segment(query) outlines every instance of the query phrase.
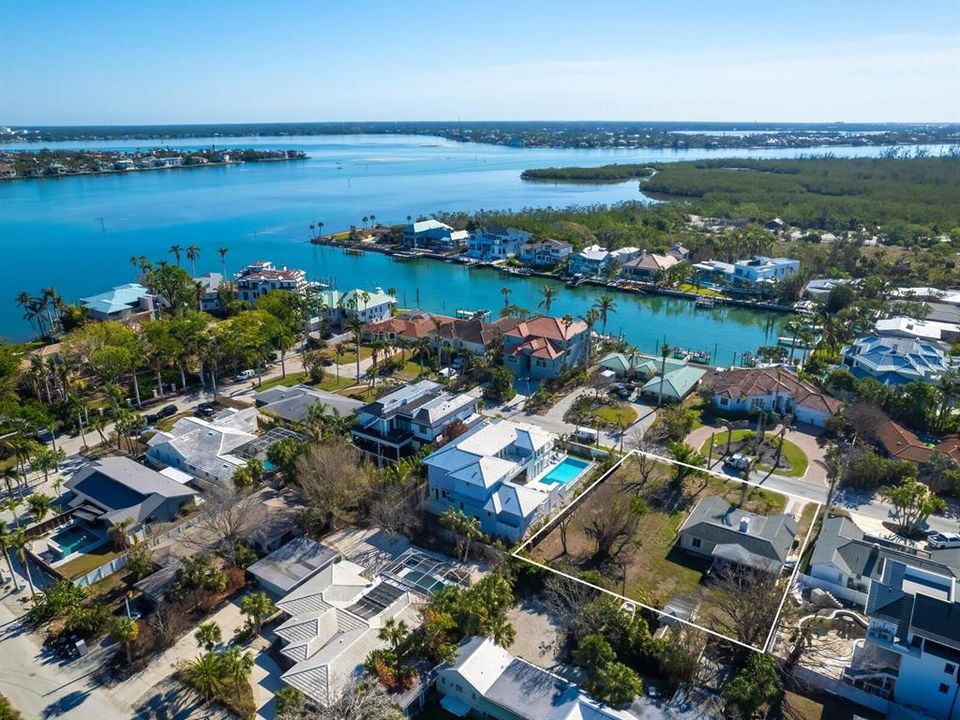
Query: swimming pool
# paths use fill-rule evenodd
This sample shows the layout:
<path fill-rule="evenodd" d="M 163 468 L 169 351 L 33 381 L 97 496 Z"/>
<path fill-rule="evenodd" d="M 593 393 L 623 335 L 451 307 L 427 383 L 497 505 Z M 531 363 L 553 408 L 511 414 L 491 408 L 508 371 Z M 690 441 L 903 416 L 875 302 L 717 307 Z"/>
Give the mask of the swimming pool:
<path fill-rule="evenodd" d="M 90 545 L 101 539 L 99 535 L 80 525 L 74 524 L 59 532 L 50 538 L 61 550 L 63 556 L 65 557 L 75 552 L 79 549 Z"/>
<path fill-rule="evenodd" d="M 539 482 L 546 485 L 559 484 L 567 484 L 575 479 L 588 468 L 590 463 L 567 456 L 559 464 L 555 466 L 545 475 L 539 479 Z"/>

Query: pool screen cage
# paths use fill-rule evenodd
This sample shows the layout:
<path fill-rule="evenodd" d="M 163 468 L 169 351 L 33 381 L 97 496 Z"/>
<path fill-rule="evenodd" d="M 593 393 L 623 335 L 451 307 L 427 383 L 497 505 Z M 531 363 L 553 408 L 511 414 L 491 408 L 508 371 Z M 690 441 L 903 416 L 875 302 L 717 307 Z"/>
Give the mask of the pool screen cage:
<path fill-rule="evenodd" d="M 432 594 L 447 586 L 458 585 L 466 587 L 469 583 L 469 573 L 464 569 L 456 567 L 448 562 L 430 556 L 413 548 L 407 550 L 382 571 L 382 575 L 412 590 L 426 594 Z"/>
<path fill-rule="evenodd" d="M 231 454 L 245 460 L 264 459 L 270 447 L 282 440 L 289 439 L 304 441 L 305 439 L 302 435 L 283 427 L 274 427 L 264 434 L 234 449 Z"/>

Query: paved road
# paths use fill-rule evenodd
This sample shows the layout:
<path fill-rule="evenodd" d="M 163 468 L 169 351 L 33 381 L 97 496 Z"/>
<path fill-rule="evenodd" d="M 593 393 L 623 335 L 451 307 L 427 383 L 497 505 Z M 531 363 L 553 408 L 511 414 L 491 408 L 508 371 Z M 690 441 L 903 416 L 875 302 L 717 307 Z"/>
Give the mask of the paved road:
<path fill-rule="evenodd" d="M 28 720 L 54 717 L 81 720 L 124 718 L 132 717 L 130 707 L 118 702 L 100 686 L 96 673 L 107 649 L 96 648 L 86 657 L 64 662 L 43 654 L 41 640 L 34 634 L 26 631 L 19 619 L 24 607 L 18 603 L 16 595 L 7 591 L 0 593 L 0 688 L 15 708 Z"/>

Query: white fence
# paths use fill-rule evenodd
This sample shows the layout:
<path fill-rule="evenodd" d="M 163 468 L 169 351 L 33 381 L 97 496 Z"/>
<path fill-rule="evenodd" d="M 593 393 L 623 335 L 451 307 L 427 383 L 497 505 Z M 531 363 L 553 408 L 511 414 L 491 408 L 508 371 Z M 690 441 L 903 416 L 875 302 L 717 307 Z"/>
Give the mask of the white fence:
<path fill-rule="evenodd" d="M 124 568 L 127 564 L 127 556 L 125 553 L 72 581 L 78 587 L 84 587 L 104 579 Z M 154 548 L 163 541 L 180 535 L 199 521 L 200 516 L 196 515 L 162 533 L 146 540 L 148 547 Z"/>

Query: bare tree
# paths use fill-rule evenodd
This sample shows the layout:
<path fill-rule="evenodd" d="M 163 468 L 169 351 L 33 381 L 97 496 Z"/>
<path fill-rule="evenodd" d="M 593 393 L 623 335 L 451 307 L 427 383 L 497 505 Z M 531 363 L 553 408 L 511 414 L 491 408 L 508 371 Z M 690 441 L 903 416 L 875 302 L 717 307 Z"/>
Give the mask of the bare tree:
<path fill-rule="evenodd" d="M 876 439 L 876 431 L 889 420 L 888 416 L 879 408 L 871 404 L 860 401 L 847 408 L 844 414 L 846 422 L 853 431 L 854 439 L 863 438 L 872 440 Z"/>
<path fill-rule="evenodd" d="M 754 647 L 762 647 L 776 619 L 782 598 L 783 588 L 777 574 L 741 565 L 730 565 L 722 573 L 711 598 L 715 629 L 719 632 Z"/>
<path fill-rule="evenodd" d="M 632 444 L 639 453 L 648 453 L 634 455 L 630 468 L 635 471 L 636 480 L 632 479 L 633 473 L 628 473 L 621 483 L 621 488 L 626 491 L 637 492 L 644 490 L 654 475 L 658 465 L 657 460 L 651 456 L 656 455 L 657 446 L 645 440 L 642 431 L 637 431 L 634 436 Z"/>
<path fill-rule="evenodd" d="M 181 604 L 167 601 L 162 601 L 150 616 L 149 623 L 155 632 L 159 643 L 164 647 L 171 647 L 183 633 L 189 624 L 189 614 Z"/>
<path fill-rule="evenodd" d="M 579 609 L 599 596 L 600 592 L 586 584 L 560 575 L 552 574 L 545 583 L 542 597 L 546 608 L 552 617 L 569 628 L 574 627 Z M 566 571 L 563 566 L 555 566 L 559 571 Z"/>
<path fill-rule="evenodd" d="M 373 474 L 368 464 L 364 462 L 360 451 L 345 438 L 331 437 L 312 447 L 298 459 L 296 466 L 296 484 L 308 506 L 304 514 L 304 519 L 310 532 L 319 534 L 331 527 L 342 527 L 356 522 L 362 502 L 369 494 L 373 486 Z"/>
<path fill-rule="evenodd" d="M 370 499 L 366 512 L 367 518 L 372 525 L 391 533 L 411 537 L 420 527 L 421 521 L 417 491 L 404 490 L 398 487 L 387 487 Z"/>
<path fill-rule="evenodd" d="M 595 541 L 596 547 L 594 554 L 594 558 L 600 561 L 607 561 L 614 560 L 632 541 L 639 522 L 639 515 L 632 510 L 629 504 L 623 497 L 617 496 L 613 500 L 610 506 L 596 509 L 584 528 L 584 533 Z"/>
<path fill-rule="evenodd" d="M 184 534 L 183 542 L 203 550 L 212 549 L 227 562 L 235 566 L 237 562 L 239 544 L 246 541 L 259 523 L 263 512 L 262 506 L 254 495 L 223 488 L 217 486 L 208 493 L 206 500 L 201 506 L 198 527 L 202 532 Z"/>
<path fill-rule="evenodd" d="M 404 714 L 389 696 L 383 685 L 375 681 L 361 681 L 347 689 L 339 699 L 325 708 L 317 707 L 301 716 L 304 720 L 373 720 L 404 720 Z"/>

